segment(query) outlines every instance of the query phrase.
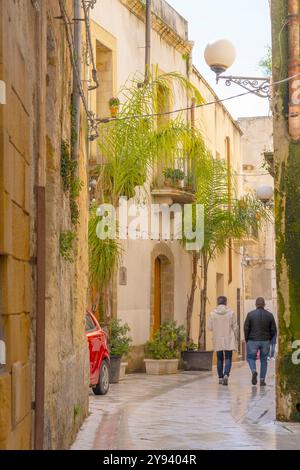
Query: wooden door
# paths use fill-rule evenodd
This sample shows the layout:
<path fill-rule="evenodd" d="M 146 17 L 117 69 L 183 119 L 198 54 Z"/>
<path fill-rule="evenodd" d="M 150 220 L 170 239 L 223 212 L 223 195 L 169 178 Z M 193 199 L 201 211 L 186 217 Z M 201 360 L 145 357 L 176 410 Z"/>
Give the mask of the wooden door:
<path fill-rule="evenodd" d="M 155 260 L 155 270 L 154 291 L 154 317 L 153 330 L 154 334 L 160 327 L 161 323 L 161 260 L 157 257 Z"/>

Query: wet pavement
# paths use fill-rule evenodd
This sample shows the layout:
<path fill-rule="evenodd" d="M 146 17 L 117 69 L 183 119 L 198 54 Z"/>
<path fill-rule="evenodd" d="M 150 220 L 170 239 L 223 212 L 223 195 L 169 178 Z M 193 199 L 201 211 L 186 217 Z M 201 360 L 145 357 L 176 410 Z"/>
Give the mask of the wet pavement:
<path fill-rule="evenodd" d="M 90 395 L 90 414 L 78 434 L 72 449 L 113 449 L 176 450 L 259 449 L 300 449 L 300 424 L 282 423 L 275 422 L 274 374 L 274 362 L 272 361 L 269 368 L 266 387 L 252 386 L 248 366 L 242 363 L 234 365 L 228 388 L 218 384 L 215 372 L 184 372 L 171 376 L 147 376 L 143 374 L 130 374 L 118 384 L 112 385 L 107 396 L 98 396 Z"/>

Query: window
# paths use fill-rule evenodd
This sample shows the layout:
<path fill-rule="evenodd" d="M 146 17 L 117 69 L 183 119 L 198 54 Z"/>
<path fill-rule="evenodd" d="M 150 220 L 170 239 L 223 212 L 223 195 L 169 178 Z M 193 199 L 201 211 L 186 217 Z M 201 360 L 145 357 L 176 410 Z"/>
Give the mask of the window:
<path fill-rule="evenodd" d="M 224 296 L 224 274 L 220 273 L 217 273 L 216 276 L 216 298 L 217 300 L 219 296 Z"/>

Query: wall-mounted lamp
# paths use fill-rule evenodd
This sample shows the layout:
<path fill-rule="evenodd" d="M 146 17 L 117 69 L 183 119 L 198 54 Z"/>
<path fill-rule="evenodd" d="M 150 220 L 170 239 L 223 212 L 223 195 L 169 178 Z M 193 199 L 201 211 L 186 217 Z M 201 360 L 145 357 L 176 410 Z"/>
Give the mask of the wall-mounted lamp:
<path fill-rule="evenodd" d="M 216 74 L 217 84 L 220 79 L 225 80 L 225 84 L 229 86 L 233 83 L 255 94 L 260 97 L 270 97 L 270 86 L 271 82 L 269 77 L 225 76 L 222 75 L 234 62 L 236 58 L 236 50 L 234 45 L 226 39 L 222 39 L 207 45 L 204 54 L 205 61 Z"/>
<path fill-rule="evenodd" d="M 257 187 L 256 192 L 257 197 L 263 204 L 267 205 L 272 200 L 274 193 L 274 189 L 270 186 L 266 185 L 262 185 Z"/>

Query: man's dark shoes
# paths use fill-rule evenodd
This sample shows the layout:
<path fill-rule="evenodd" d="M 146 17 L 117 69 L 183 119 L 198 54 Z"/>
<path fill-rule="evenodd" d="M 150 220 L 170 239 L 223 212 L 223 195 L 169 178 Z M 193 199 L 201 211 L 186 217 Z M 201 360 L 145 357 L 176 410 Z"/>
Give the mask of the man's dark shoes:
<path fill-rule="evenodd" d="M 261 379 L 260 382 L 260 386 L 266 386 L 266 383 L 264 379 Z"/>
<path fill-rule="evenodd" d="M 256 371 L 255 370 L 252 374 L 252 385 L 257 385 L 257 375 L 258 375 Z"/>

